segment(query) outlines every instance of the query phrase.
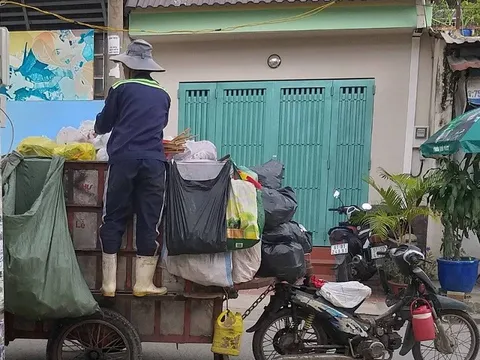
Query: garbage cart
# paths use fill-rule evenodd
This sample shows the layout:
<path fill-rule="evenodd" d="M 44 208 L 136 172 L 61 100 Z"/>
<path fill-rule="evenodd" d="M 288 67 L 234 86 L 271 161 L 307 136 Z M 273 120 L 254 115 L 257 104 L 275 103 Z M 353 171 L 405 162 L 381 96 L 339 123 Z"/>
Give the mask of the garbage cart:
<path fill-rule="evenodd" d="M 102 162 L 66 162 L 64 168 L 64 187 L 69 229 L 79 264 L 88 287 L 102 308 L 102 312 L 90 317 L 37 322 L 24 319 L 8 313 L 5 314 L 6 331 L 5 336 L 7 343 L 16 339 L 48 339 L 47 352 L 47 360 L 58 360 L 78 358 L 87 359 L 125 359 L 132 360 L 141 359 L 141 342 L 178 343 L 212 343 L 214 322 L 222 311 L 226 294 L 224 289 L 200 286 L 185 280 L 172 276 L 158 265 L 154 279 L 156 286 L 166 286 L 169 291 L 166 295 L 137 298 L 132 295 L 136 254 L 135 243 L 135 218 L 130 219 L 118 257 L 117 296 L 109 300 L 103 298 L 100 293 L 102 278 L 102 253 L 98 233 L 98 229 L 102 219 L 104 184 L 107 172 L 107 164 Z M 249 283 L 240 285 L 242 289 L 266 287 L 273 279 L 256 279 Z M 227 359 L 227 356 L 212 354 L 213 359 Z"/>

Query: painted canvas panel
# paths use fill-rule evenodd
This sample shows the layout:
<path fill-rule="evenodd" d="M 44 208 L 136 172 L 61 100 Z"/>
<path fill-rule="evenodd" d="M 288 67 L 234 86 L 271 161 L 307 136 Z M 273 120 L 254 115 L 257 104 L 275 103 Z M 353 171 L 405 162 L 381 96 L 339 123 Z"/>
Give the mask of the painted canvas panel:
<path fill-rule="evenodd" d="M 93 86 L 94 30 L 61 30 L 59 31 L 34 31 L 10 32 L 10 87 L 0 89 L 0 93 L 6 95 L 9 100 L 21 101 L 42 100 L 50 101 L 55 100 L 93 100 Z"/>

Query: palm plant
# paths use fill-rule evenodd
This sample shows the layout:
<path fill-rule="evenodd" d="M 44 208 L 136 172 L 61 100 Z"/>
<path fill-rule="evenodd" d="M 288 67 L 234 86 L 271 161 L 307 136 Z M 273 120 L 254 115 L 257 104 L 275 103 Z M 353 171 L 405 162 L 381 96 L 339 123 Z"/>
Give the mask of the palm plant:
<path fill-rule="evenodd" d="M 366 180 L 371 187 L 380 195 L 381 199 L 380 203 L 374 207 L 374 209 L 363 216 L 362 222 L 368 224 L 371 229 L 373 234 L 379 237 L 383 240 L 389 239 L 393 239 L 398 243 L 411 242 L 414 237 L 413 235 L 412 224 L 417 217 L 424 216 L 430 216 L 433 214 L 429 207 L 421 206 L 431 186 L 431 178 L 414 177 L 407 174 L 392 174 L 380 167 L 379 176 L 388 183 L 387 187 L 382 187 L 371 176 Z M 406 280 L 393 262 L 387 261 L 383 267 L 388 279 L 398 283 L 406 283 Z"/>
<path fill-rule="evenodd" d="M 407 174 L 391 174 L 381 167 L 379 173 L 381 178 L 389 182 L 388 187 L 381 187 L 371 176 L 366 180 L 371 187 L 380 195 L 381 199 L 380 204 L 376 205 L 373 211 L 366 213 L 362 220 L 370 226 L 373 234 L 378 236 L 383 239 L 392 238 L 399 242 L 409 241 L 413 238 L 412 225 L 414 219 L 420 216 L 428 216 L 432 215 L 432 211 L 427 207 L 422 205 L 424 199 L 430 188 L 431 184 L 430 178 L 414 177 Z"/>

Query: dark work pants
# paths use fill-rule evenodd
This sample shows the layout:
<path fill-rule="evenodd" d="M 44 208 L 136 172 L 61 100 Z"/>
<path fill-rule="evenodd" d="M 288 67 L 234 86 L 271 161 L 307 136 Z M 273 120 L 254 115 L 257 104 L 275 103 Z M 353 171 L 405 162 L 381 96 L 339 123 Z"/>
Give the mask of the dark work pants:
<path fill-rule="evenodd" d="M 125 232 L 127 222 L 133 211 L 137 215 L 136 234 L 137 255 L 150 256 L 157 255 L 159 248 L 157 240 L 159 233 L 158 231 L 163 213 L 166 176 L 166 166 L 164 162 L 159 160 L 126 160 L 121 162 L 110 165 L 105 183 L 105 191 L 103 217 L 103 222 L 100 228 L 100 238 L 104 252 L 108 254 L 115 254 L 120 250 L 123 236 Z"/>

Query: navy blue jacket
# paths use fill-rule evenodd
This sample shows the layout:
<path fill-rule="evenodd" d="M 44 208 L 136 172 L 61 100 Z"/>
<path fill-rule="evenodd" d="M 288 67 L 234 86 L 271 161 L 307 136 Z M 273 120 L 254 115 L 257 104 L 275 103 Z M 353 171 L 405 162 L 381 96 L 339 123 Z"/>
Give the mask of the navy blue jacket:
<path fill-rule="evenodd" d="M 103 110 L 96 116 L 95 129 L 96 134 L 104 134 L 112 131 L 107 147 L 110 164 L 124 160 L 133 160 L 154 159 L 166 161 L 163 144 L 163 131 L 167 124 L 171 100 L 166 91 L 153 79 L 138 78 L 120 81 L 113 85 L 109 91 Z"/>

